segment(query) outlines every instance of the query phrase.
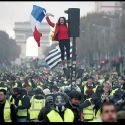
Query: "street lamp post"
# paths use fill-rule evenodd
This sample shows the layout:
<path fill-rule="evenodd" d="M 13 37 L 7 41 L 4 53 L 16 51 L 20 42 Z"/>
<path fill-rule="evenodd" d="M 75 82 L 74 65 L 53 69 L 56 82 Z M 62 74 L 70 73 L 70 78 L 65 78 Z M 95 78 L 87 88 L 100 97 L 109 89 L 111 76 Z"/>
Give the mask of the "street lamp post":
<path fill-rule="evenodd" d="M 110 17 L 110 18 L 106 16 L 103 16 L 104 19 L 108 19 L 110 22 L 110 32 L 109 45 L 111 45 L 111 43 L 113 40 L 112 41 L 114 34 L 113 36 L 114 28 L 113 30 L 114 26 L 113 27 L 114 23 L 113 25 L 114 19 Z M 113 56 L 113 51 L 112 53 L 113 50 L 111 48 L 111 53 L 109 55 Z M 111 65 L 110 63 L 109 69 L 111 70 Z M 113 58 L 109 56 L 109 59 Z M 109 49 L 110 51 L 110 48 Z"/>
<path fill-rule="evenodd" d="M 99 34 L 98 29 L 100 28 L 104 28 L 104 27 L 99 25 L 93 24 L 91 25 L 97 28 L 95 34 L 96 32 L 97 45 L 98 58 L 98 63 L 99 63 L 101 56 L 100 58 L 101 55 L 100 50 L 100 46 L 98 36 L 98 32 Z"/>

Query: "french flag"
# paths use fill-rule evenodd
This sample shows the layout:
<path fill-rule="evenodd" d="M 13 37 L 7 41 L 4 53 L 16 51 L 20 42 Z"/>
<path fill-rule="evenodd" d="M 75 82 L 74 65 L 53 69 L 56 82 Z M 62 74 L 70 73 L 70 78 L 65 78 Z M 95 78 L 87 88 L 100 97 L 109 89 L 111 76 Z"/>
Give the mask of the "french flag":
<path fill-rule="evenodd" d="M 42 36 L 42 32 L 41 34 L 39 27 L 40 29 L 40 24 L 44 18 L 46 14 L 46 10 L 44 8 L 34 5 L 33 4 L 33 8 L 31 13 L 31 17 L 30 21 L 31 19 L 31 24 L 34 38 L 38 45 L 39 48 L 40 46 L 40 41 Z"/>

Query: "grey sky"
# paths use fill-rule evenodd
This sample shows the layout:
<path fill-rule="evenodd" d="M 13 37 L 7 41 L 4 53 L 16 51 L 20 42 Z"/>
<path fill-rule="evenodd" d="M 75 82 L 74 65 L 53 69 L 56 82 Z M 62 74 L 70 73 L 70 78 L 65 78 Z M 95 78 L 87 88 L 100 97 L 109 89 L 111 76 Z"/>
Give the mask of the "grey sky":
<path fill-rule="evenodd" d="M 29 21 L 29 17 L 32 10 L 32 8 L 34 4 L 45 8 L 47 11 L 55 15 L 56 16 L 52 19 L 54 22 L 57 21 L 58 17 L 63 16 L 67 17 L 67 16 L 64 12 L 64 10 L 67 10 L 69 8 L 80 8 L 80 15 L 82 16 L 87 14 L 87 12 L 91 12 L 95 10 L 95 2 L 63 2 L 46 2 L 43 1 L 39 2 L 0 2 L 0 30 L 3 30 L 9 33 L 9 35 L 13 37 L 14 39 L 14 34 L 13 30 L 14 26 L 14 22 L 21 21 L 19 22 Z"/>

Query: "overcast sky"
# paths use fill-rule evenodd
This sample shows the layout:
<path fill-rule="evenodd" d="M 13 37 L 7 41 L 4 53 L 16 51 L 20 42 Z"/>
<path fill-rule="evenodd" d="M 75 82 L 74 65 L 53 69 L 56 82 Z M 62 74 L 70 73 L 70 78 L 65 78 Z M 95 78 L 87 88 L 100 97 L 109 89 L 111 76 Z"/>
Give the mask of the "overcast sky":
<path fill-rule="evenodd" d="M 60 16 L 64 16 L 67 17 L 67 16 L 64 12 L 64 10 L 67 10 L 69 8 L 80 8 L 80 15 L 83 16 L 87 14 L 89 12 L 95 11 L 95 2 L 63 2 L 59 2 L 55 1 L 51 2 L 46 2 L 42 1 L 40 2 L 0 2 L 0 30 L 3 30 L 9 33 L 10 36 L 14 38 L 14 33 L 13 29 L 14 27 L 14 23 L 19 21 L 20 22 L 29 21 L 30 14 L 32 10 L 33 5 L 37 5 L 42 7 L 46 9 L 48 13 L 49 12 L 50 12 L 56 16 L 51 20 L 56 21 Z"/>

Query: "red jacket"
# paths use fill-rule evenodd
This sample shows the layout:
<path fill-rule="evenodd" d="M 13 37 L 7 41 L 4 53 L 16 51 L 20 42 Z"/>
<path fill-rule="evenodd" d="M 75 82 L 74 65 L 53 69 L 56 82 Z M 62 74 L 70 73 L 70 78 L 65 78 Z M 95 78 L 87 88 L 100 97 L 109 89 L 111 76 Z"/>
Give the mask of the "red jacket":
<path fill-rule="evenodd" d="M 47 22 L 51 27 L 55 27 L 55 29 L 54 35 L 52 39 L 54 41 L 58 41 L 66 39 L 69 39 L 68 28 L 66 24 L 66 26 L 64 25 L 58 25 L 56 22 L 56 24 L 50 21 L 49 17 L 47 15 L 46 18 Z M 55 26 L 55 25 L 56 25 L 57 26 Z"/>

